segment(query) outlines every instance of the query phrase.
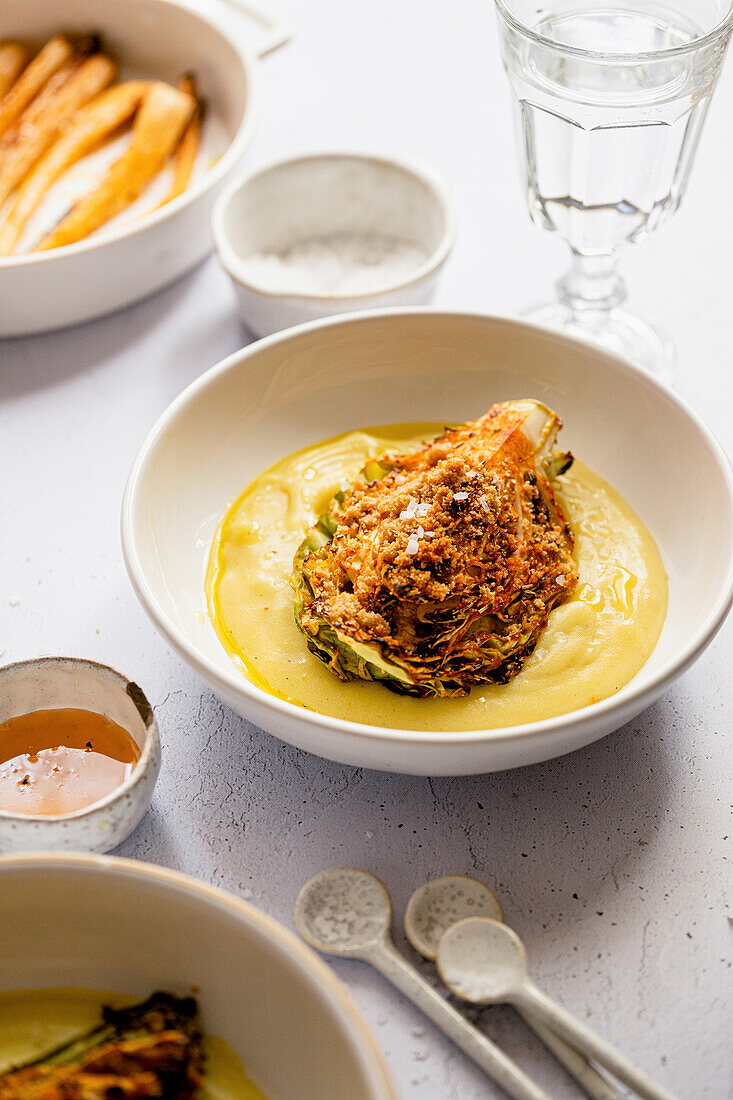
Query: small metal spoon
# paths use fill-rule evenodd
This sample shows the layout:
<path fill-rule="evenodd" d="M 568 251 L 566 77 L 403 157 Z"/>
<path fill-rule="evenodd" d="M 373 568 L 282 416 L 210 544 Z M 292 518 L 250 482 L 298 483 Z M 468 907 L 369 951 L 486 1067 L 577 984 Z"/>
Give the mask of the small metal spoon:
<path fill-rule="evenodd" d="M 502 907 L 493 892 L 483 883 L 471 877 L 460 875 L 448 875 L 427 882 L 414 892 L 408 903 L 404 920 L 405 933 L 412 946 L 427 959 L 435 961 L 440 940 L 447 929 L 459 921 L 470 917 L 483 916 L 498 921 L 503 921 Z M 542 1042 L 593 1100 L 624 1100 L 624 1096 L 589 1063 L 586 1058 L 541 1024 L 532 1019 L 531 1015 L 519 1009 L 519 1013 Z"/>
<path fill-rule="evenodd" d="M 471 917 L 455 924 L 445 932 L 438 947 L 437 966 L 442 979 L 449 989 L 464 1000 L 477 1004 L 508 1003 L 527 1011 L 587 1056 L 592 1058 L 646 1100 L 674 1100 L 671 1094 L 638 1069 L 623 1055 L 536 986 L 528 976 L 525 950 L 518 936 L 503 923 L 483 917 Z"/>
<path fill-rule="evenodd" d="M 381 881 L 370 873 L 352 868 L 335 868 L 320 873 L 306 883 L 295 902 L 294 919 L 296 927 L 305 941 L 323 953 L 358 959 L 370 963 L 422 1011 L 497 1083 L 514 1100 L 550 1100 L 547 1094 L 490 1040 L 475 1028 L 426 981 L 396 950 L 390 935 L 392 909 L 389 894 Z"/>

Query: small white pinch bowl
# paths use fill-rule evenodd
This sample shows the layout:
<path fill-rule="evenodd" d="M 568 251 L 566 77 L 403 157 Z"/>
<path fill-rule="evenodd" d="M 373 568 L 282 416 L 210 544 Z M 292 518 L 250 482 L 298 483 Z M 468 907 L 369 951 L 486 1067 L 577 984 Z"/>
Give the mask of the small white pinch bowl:
<path fill-rule="evenodd" d="M 246 347 L 200 377 L 172 403 L 149 434 L 131 470 L 123 505 L 123 544 L 128 572 L 140 600 L 167 641 L 227 703 L 252 722 L 302 749 L 351 765 L 423 775 L 473 774 L 535 763 L 582 747 L 627 723 L 662 694 L 703 651 L 725 618 L 733 599 L 733 475 L 728 459 L 709 430 L 682 400 L 636 366 L 577 339 L 508 318 L 427 310 L 386 310 L 303 325 Z M 329 717 L 278 699 L 251 683 L 230 659 L 207 616 L 203 578 L 217 519 L 253 477 L 290 452 L 362 425 L 415 421 L 462 422 L 495 402 L 530 395 L 557 410 L 564 419 L 563 443 L 624 495 L 656 539 L 669 577 L 669 608 L 663 632 L 649 661 L 620 692 L 591 706 L 543 721 L 490 730 L 434 732 L 395 729 Z"/>
<path fill-rule="evenodd" d="M 447 184 L 433 170 L 419 161 L 348 152 L 325 152 L 278 161 L 231 183 L 216 202 L 212 220 L 213 235 L 220 261 L 232 280 L 242 324 L 259 337 L 300 323 L 345 312 L 387 306 L 428 304 L 432 299 L 441 269 L 452 248 L 456 230 Z M 336 233 L 378 233 L 411 243 L 424 253 L 425 259 L 406 274 L 393 278 L 385 277 L 384 285 L 367 293 L 336 294 L 311 290 L 296 294 L 271 290 L 256 282 L 245 261 L 254 253 L 277 252 L 314 237 L 321 237 Z"/>
<path fill-rule="evenodd" d="M 142 999 L 159 989 L 186 996 L 195 990 L 205 1031 L 224 1040 L 241 1059 L 249 1077 L 272 1100 L 398 1100 L 382 1054 L 344 986 L 326 964 L 279 923 L 232 895 L 182 874 L 139 862 L 104 856 L 39 854 L 0 857 L 0 990 L 78 987 L 108 991 Z"/>
<path fill-rule="evenodd" d="M 205 126 L 215 126 L 222 136 L 221 156 L 177 199 L 140 217 L 124 215 L 84 240 L 56 249 L 0 258 L 0 337 L 26 335 L 86 321 L 139 301 L 176 279 L 197 264 L 212 248 L 210 221 L 214 200 L 249 145 L 253 123 L 255 59 L 231 32 L 219 27 L 214 19 L 172 0 L 2 0 L 2 37 L 39 44 L 58 33 L 99 33 L 120 64 L 120 77 L 143 76 L 176 82 L 183 72 L 193 71 L 206 106 Z"/>
<path fill-rule="evenodd" d="M 140 750 L 140 756 L 127 779 L 106 797 L 73 813 L 58 815 L 31 815 L 11 813 L 0 809 L 0 852 L 47 851 L 75 851 L 106 852 L 121 843 L 136 827 L 149 805 L 160 767 L 161 750 L 157 725 L 152 708 L 139 686 L 108 666 L 84 659 L 65 657 L 42 657 L 0 667 L 0 724 L 13 717 L 35 711 L 71 708 L 89 710 L 112 719 L 130 734 Z"/>

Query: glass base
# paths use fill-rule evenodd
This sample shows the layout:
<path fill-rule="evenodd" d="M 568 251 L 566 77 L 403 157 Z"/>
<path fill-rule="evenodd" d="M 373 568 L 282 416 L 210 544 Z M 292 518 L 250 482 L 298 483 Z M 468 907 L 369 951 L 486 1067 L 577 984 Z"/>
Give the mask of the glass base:
<path fill-rule="evenodd" d="M 656 378 L 671 386 L 674 376 L 675 351 L 673 342 L 665 332 L 630 310 L 617 307 L 607 311 L 572 311 L 558 300 L 549 304 L 524 311 L 522 316 L 542 326 L 566 332 L 596 344 L 641 366 Z"/>

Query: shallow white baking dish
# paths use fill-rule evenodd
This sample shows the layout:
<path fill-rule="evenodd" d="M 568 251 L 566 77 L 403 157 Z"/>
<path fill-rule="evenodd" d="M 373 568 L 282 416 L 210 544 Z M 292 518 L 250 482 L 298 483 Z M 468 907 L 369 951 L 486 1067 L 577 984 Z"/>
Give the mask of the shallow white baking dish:
<path fill-rule="evenodd" d="M 128 572 L 144 606 L 171 646 L 237 711 L 263 728 L 304 749 L 352 765 L 427 775 L 479 773 L 533 763 L 577 749 L 623 725 L 651 703 L 699 656 L 722 622 L 733 600 L 733 478 L 729 462 L 711 433 L 677 396 L 636 367 L 583 341 L 508 318 L 424 310 L 384 310 L 302 325 L 249 346 L 208 371 L 175 400 L 148 436 L 131 471 L 123 507 L 123 543 Z M 288 453 L 341 432 L 369 424 L 414 421 L 461 422 L 498 400 L 535 397 L 558 411 L 564 419 L 563 443 L 624 495 L 655 537 L 669 576 L 669 609 L 663 633 L 649 661 L 623 689 L 606 700 L 563 716 L 507 728 L 442 733 L 394 729 L 328 717 L 276 698 L 248 681 L 226 652 L 205 613 L 204 573 L 217 518 L 253 477 Z"/>
<path fill-rule="evenodd" d="M 162 208 L 140 217 L 123 220 L 77 243 L 44 252 L 0 258 L 0 336 L 15 336 L 48 330 L 85 321 L 138 301 L 176 279 L 200 261 L 212 247 L 210 217 L 216 196 L 244 152 L 251 136 L 254 100 L 254 58 L 244 46 L 210 19 L 172 0 L 3 0 L 0 13 L 0 33 L 3 38 L 18 38 L 40 43 L 58 32 L 98 32 L 120 63 L 122 75 L 151 76 L 175 82 L 184 71 L 194 71 L 207 111 L 207 126 L 216 126 L 222 136 L 223 154 L 185 193 Z"/>

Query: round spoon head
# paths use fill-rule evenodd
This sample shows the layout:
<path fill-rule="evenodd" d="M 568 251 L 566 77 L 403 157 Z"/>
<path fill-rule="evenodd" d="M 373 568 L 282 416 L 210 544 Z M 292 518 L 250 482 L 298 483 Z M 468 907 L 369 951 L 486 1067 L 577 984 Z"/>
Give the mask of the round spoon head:
<path fill-rule="evenodd" d="M 300 891 L 294 906 L 294 922 L 299 933 L 311 946 L 324 953 L 336 955 L 359 957 L 383 942 L 389 932 L 392 909 L 389 895 L 381 880 L 366 871 L 346 867 L 323 871 L 308 881 Z"/>
<path fill-rule="evenodd" d="M 485 918 L 469 918 L 454 925 L 445 932 L 439 944 L 437 958 L 437 967 L 443 983 L 455 994 L 468 1002 L 483 1004 L 508 1002 L 527 982 L 527 966 L 524 948 L 516 933 L 500 922 Z"/>
<path fill-rule="evenodd" d="M 503 920 L 503 911 L 497 898 L 487 886 L 473 878 L 461 875 L 448 875 L 430 881 L 419 887 L 413 894 L 408 903 L 404 921 L 405 933 L 412 946 L 427 959 L 434 960 L 437 955 L 438 945 L 445 931 L 454 924 L 469 917 L 482 916 L 498 921 Z"/>

